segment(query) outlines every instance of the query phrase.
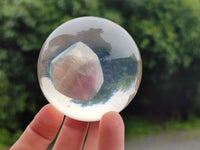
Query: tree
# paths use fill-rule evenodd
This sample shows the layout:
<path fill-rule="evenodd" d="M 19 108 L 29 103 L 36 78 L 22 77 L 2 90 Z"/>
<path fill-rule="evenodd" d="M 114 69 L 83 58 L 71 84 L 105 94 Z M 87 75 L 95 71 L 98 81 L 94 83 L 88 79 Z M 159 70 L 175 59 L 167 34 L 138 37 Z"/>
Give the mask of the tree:
<path fill-rule="evenodd" d="M 187 0 L 183 1 L 179 0 L 168 0 L 164 2 L 160 0 L 150 1 L 145 0 L 139 1 L 127 0 L 124 9 L 124 14 L 127 18 L 127 23 L 128 29 L 135 39 L 141 51 L 143 63 L 143 79 L 139 96 L 140 101 L 145 108 L 143 108 L 152 112 L 152 108 L 156 113 L 165 114 L 178 114 L 182 113 L 184 114 L 198 109 L 195 103 L 198 103 L 199 95 L 199 91 L 197 90 L 199 86 L 198 78 L 199 78 L 198 64 L 200 57 L 199 56 L 200 51 L 199 46 L 200 46 L 198 41 L 200 33 L 199 27 L 200 23 L 199 14 L 197 9 L 193 8 L 193 2 Z M 196 3 L 200 3 L 196 1 Z"/>

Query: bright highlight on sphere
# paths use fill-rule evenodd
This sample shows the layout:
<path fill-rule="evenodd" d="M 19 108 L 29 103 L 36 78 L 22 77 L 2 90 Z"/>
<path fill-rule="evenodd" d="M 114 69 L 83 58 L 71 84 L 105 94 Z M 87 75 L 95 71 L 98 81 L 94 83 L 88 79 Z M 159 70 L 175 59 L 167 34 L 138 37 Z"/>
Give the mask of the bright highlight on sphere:
<path fill-rule="evenodd" d="M 67 116 L 82 121 L 96 121 L 100 120 L 103 114 L 110 111 L 115 111 L 119 112 L 125 108 L 128 105 L 135 95 L 138 89 L 141 80 L 142 68 L 141 58 L 137 47 L 134 41 L 128 33 L 121 27 L 115 23 L 106 19 L 95 17 L 81 17 L 69 21 L 61 25 L 52 32 L 45 42 L 41 50 L 38 61 L 38 77 L 41 89 L 47 99 L 54 107 Z"/>

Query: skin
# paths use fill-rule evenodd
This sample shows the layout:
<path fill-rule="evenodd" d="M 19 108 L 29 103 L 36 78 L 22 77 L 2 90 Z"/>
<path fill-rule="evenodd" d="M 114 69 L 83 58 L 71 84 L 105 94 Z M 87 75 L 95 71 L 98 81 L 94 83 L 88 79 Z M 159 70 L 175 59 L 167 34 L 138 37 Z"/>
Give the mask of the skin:
<path fill-rule="evenodd" d="M 11 150 L 46 150 L 49 145 L 55 138 L 57 134 L 60 127 L 61 127 L 60 131 L 53 147 L 53 150 L 82 150 L 80 149 L 87 150 L 124 150 L 124 125 L 123 121 L 121 117 L 118 113 L 114 112 L 109 112 L 105 114 L 99 122 L 91 122 L 91 123 L 74 120 L 70 118 L 65 118 L 63 123 L 64 116 L 53 107 L 52 105 L 48 104 L 41 109 L 37 114 L 32 121 L 27 127 L 22 135 L 10 149 Z M 88 132 L 87 138 L 84 147 L 83 146 L 84 141 L 87 130 Z M 61 128 L 62 121 L 63 124 Z"/>

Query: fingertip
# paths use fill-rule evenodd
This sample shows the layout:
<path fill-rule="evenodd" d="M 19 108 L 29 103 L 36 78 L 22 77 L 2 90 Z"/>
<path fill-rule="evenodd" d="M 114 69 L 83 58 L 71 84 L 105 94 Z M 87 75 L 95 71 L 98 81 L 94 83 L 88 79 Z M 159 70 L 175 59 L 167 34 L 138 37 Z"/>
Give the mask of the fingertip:
<path fill-rule="evenodd" d="M 71 128 L 75 130 L 77 130 L 81 131 L 81 130 L 85 131 L 88 126 L 88 122 L 81 121 L 77 120 L 67 117 L 64 122 L 63 125 L 64 126 Z"/>
<path fill-rule="evenodd" d="M 29 126 L 31 129 L 32 130 L 43 137 L 51 140 L 55 137 L 56 133 L 58 130 L 63 120 L 64 116 L 64 115 L 55 109 L 51 104 L 47 104 L 42 108 L 34 118 L 32 122 L 31 122 Z"/>
<path fill-rule="evenodd" d="M 54 122 L 58 122 L 59 123 L 63 121 L 63 119 L 64 115 L 55 108 L 50 104 L 45 105 L 39 112 L 40 116 L 40 117 L 45 118 L 49 119 L 48 120 L 50 119 L 54 121 Z"/>
<path fill-rule="evenodd" d="M 114 111 L 110 111 L 110 112 L 105 113 L 101 119 L 100 124 L 102 124 L 103 122 L 104 126 L 118 128 L 118 127 L 123 128 L 124 128 L 124 123 L 122 118 L 120 114 Z"/>

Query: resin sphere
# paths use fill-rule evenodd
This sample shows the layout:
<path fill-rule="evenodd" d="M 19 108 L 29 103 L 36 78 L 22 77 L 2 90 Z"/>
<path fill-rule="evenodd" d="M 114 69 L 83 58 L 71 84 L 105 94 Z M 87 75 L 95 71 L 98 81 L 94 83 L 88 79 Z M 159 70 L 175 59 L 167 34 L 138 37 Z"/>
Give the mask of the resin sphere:
<path fill-rule="evenodd" d="M 61 25 L 52 32 L 45 42 L 41 50 L 38 61 L 38 77 L 41 89 L 49 102 L 62 113 L 71 118 L 83 121 L 96 121 L 100 120 L 103 114 L 110 111 L 115 111 L 119 112 L 128 105 L 135 95 L 139 86 L 141 80 L 142 68 L 141 58 L 137 47 L 134 41 L 128 33 L 121 27 L 113 22 L 106 19 L 95 17 L 81 17 L 69 21 Z"/>

